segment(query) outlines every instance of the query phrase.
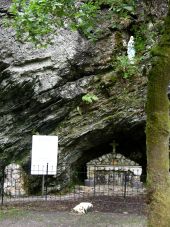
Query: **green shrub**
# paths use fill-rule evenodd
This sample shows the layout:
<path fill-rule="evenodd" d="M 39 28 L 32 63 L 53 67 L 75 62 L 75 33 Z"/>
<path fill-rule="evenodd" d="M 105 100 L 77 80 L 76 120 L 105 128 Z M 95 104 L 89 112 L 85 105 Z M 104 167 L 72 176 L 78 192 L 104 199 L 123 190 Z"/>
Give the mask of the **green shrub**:
<path fill-rule="evenodd" d="M 116 60 L 113 64 L 114 69 L 118 76 L 120 76 L 125 79 L 130 78 L 138 74 L 139 74 L 139 68 L 138 64 L 140 60 L 140 59 L 135 58 L 133 63 L 129 60 L 128 56 L 124 55 L 120 55 L 122 56 L 118 56 Z"/>

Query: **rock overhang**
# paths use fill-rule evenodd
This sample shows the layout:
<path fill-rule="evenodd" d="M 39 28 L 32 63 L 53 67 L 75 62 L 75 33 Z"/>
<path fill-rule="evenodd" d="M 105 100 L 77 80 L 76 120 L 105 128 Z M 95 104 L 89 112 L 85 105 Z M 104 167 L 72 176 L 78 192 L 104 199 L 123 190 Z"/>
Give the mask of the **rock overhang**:
<path fill-rule="evenodd" d="M 111 81 L 106 79 L 111 70 L 113 71 L 112 64 L 113 50 L 115 46 L 115 35 L 114 31 L 109 33 L 94 45 L 85 40 L 76 32 L 73 33 L 66 30 L 61 30 L 55 40 L 58 45 L 52 46 L 44 50 L 37 50 L 30 44 L 20 44 L 16 41 L 12 30 L 3 30 L 1 27 L 0 44 L 0 60 L 1 76 L 0 74 L 1 88 L 0 95 L 1 99 L 0 124 L 1 124 L 0 135 L 1 139 L 0 150 L 4 157 L 8 159 L 24 159 L 29 160 L 31 145 L 31 136 L 36 133 L 45 134 L 52 134 L 59 135 L 60 155 L 61 159 L 78 163 L 83 159 L 82 163 L 98 155 L 97 151 L 102 147 L 103 153 L 110 152 L 110 143 L 115 139 L 118 144 L 118 152 L 124 152 L 127 147 L 127 155 L 133 154 L 131 159 L 135 159 L 135 153 L 144 154 L 140 159 L 145 159 L 145 135 L 144 131 L 145 121 L 145 112 L 144 112 L 146 92 L 146 77 L 136 78 L 127 85 L 126 81 Z M 95 93 L 100 100 L 89 106 L 84 106 L 80 97 L 89 92 Z"/>

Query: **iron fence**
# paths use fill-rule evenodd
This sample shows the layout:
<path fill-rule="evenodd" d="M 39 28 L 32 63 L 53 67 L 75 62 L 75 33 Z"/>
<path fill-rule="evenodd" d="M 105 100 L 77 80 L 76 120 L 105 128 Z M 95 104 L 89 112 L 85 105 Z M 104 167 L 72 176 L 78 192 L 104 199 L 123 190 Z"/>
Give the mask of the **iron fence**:
<path fill-rule="evenodd" d="M 0 185 L 1 205 L 2 205 L 14 202 L 39 201 L 59 201 L 84 200 L 92 199 L 96 198 L 100 199 L 105 197 L 105 203 L 110 201 L 114 198 L 115 203 L 119 197 L 119 202 L 126 201 L 130 198 L 134 198 L 135 203 L 133 204 L 141 203 L 141 199 L 136 199 L 146 194 L 146 190 L 144 184 L 140 180 L 141 171 L 134 168 L 138 167 L 112 166 L 88 166 L 85 170 L 81 171 L 71 170 L 70 166 L 66 164 L 58 166 L 58 170 L 56 175 L 50 175 L 50 172 L 48 172 L 48 165 L 44 167 L 45 169 L 45 174 L 39 175 L 31 175 L 25 172 L 20 168 L 6 168 L 1 172 L 0 176 Z M 42 170 L 38 167 L 34 169 L 37 171 L 37 169 Z M 103 206 L 107 207 L 106 204 Z"/>

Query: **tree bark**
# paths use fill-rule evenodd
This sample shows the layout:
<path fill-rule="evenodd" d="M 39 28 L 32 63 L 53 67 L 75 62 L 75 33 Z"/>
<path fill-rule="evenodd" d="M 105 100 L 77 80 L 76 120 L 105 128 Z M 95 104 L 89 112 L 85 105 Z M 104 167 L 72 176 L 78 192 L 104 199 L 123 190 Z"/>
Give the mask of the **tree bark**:
<path fill-rule="evenodd" d="M 170 185 L 169 162 L 169 122 L 169 101 L 167 95 L 167 90 L 170 80 L 170 2 L 169 4 L 169 11 L 165 21 L 164 28 L 164 32 L 160 41 L 157 47 L 153 51 L 153 59 L 152 68 L 149 75 L 148 80 L 147 108 L 146 140 L 147 150 L 147 173 L 148 195 L 149 199 L 148 220 L 148 227 L 170 227 Z"/>

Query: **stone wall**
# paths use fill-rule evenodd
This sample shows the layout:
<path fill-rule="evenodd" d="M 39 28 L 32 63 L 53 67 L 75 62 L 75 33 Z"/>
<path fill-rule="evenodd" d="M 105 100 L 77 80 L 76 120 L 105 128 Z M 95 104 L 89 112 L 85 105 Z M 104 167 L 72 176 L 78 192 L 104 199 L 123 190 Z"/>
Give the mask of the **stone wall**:
<path fill-rule="evenodd" d="M 87 179 L 85 179 L 85 185 L 90 186 L 94 186 L 92 185 L 97 184 L 101 185 L 104 184 L 109 184 L 113 183 L 115 185 L 120 185 L 124 184 L 125 180 L 125 177 L 128 182 L 131 182 L 132 186 L 136 184 L 137 186 L 141 185 L 140 182 L 140 177 L 142 172 L 142 168 L 136 163 L 124 157 L 123 155 L 112 152 L 112 153 L 104 155 L 98 158 L 87 163 Z"/>
<path fill-rule="evenodd" d="M 4 187 L 4 191 L 5 195 L 9 196 L 13 196 L 15 197 L 20 196 L 24 196 L 26 193 L 24 187 L 24 173 L 20 165 L 13 163 L 7 166 L 6 165 L 5 172 Z"/>
<path fill-rule="evenodd" d="M 114 152 L 113 153 L 107 154 L 102 156 L 87 163 L 87 167 L 89 165 L 95 165 L 93 166 L 102 165 L 106 165 L 111 166 L 109 165 L 120 166 L 139 166 L 138 164 L 133 161 L 129 159 L 128 159 L 122 155 L 120 154 L 118 154 Z"/>

